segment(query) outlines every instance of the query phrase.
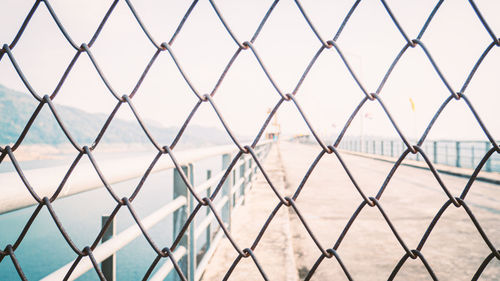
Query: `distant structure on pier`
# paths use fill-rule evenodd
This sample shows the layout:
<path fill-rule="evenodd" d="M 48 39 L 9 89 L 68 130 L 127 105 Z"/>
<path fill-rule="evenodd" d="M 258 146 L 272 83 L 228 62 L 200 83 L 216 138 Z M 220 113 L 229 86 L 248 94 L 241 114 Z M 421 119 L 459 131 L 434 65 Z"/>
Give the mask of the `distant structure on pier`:
<path fill-rule="evenodd" d="M 273 118 L 272 122 L 268 128 L 266 132 L 266 139 L 273 140 L 278 140 L 281 132 L 281 128 L 277 118 L 277 113 L 276 113 Z M 273 111 L 269 108 L 267 112 L 269 114 Z"/>

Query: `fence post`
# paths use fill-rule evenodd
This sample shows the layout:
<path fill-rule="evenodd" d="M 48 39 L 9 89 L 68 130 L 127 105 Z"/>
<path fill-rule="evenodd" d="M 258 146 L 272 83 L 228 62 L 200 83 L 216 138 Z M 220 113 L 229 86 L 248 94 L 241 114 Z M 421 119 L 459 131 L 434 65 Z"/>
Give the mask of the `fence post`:
<path fill-rule="evenodd" d="M 108 258 L 101 262 L 101 270 L 103 274 L 107 281 L 115 281 L 116 279 L 116 254 L 113 254 Z M 112 220 L 107 230 L 105 231 L 101 241 L 103 243 L 112 238 L 115 234 L 115 225 L 114 220 Z M 101 224 L 103 228 L 106 223 L 110 217 L 108 216 L 102 216 L 101 219 Z"/>
<path fill-rule="evenodd" d="M 381 153 L 379 154 L 384 155 L 384 142 L 385 141 L 381 140 Z"/>
<path fill-rule="evenodd" d="M 491 164 L 491 157 L 486 161 L 485 166 L 485 168 L 487 172 L 491 172 L 492 171 Z M 485 142 L 485 154 L 487 153 L 490 148 L 490 144 L 489 142 Z"/>
<path fill-rule="evenodd" d="M 228 196 L 227 209 L 223 208 L 224 211 L 222 211 L 222 220 L 228 223 L 228 230 L 231 230 L 231 216 L 233 204 L 233 197 L 231 193 L 232 186 L 233 180 L 233 172 L 229 172 L 227 177 L 222 187 L 222 195 L 226 195 Z M 223 171 L 227 169 L 229 166 L 231 162 L 231 155 L 232 154 L 228 153 L 227 154 L 223 154 L 222 159 L 222 167 Z"/>
<path fill-rule="evenodd" d="M 458 140 L 456 143 L 456 167 L 460 167 L 460 143 Z"/>
<path fill-rule="evenodd" d="M 475 157 L 475 143 L 472 143 L 471 150 L 471 168 L 474 169 Z"/>
<path fill-rule="evenodd" d="M 178 170 L 174 168 L 173 183 L 173 199 L 174 199 L 180 196 L 185 196 L 187 200 L 187 205 L 174 212 L 173 221 L 173 237 L 176 237 L 182 228 L 183 225 L 187 219 L 187 217 L 193 208 L 193 199 Z M 194 226 L 192 222 L 180 241 L 179 246 L 182 246 L 186 248 L 186 257 L 178 261 L 179 265 L 186 277 L 188 281 L 193 281 L 196 263 L 196 246 L 194 242 Z M 182 171 L 186 176 L 191 184 L 193 184 L 193 171 L 192 173 L 193 164 L 181 166 Z M 181 280 L 177 276 L 175 280 Z"/>
<path fill-rule="evenodd" d="M 236 188 L 236 182 L 238 178 L 237 173 L 237 168 L 235 168 L 240 166 L 239 165 L 238 163 L 235 167 L 232 172 L 233 175 L 232 182 L 232 189 L 230 190 L 231 194 L 232 192 L 233 200 L 232 199 L 233 209 L 234 207 L 238 201 L 239 197 L 239 193 L 237 189 Z M 234 193 L 233 194 L 233 190 L 231 190 L 234 189 Z"/>
<path fill-rule="evenodd" d="M 211 234 L 212 236 L 211 230 L 212 232 L 211 226 L 211 222 L 206 228 L 206 242 L 205 253 L 210 249 L 211 243 Z M 212 176 L 212 172 L 209 168 L 206 172 L 206 180 L 208 181 Z M 211 186 L 209 186 L 206 191 L 206 196 L 209 197 L 210 197 L 212 190 Z M 210 209 L 208 208 L 206 208 L 206 216 L 210 216 Z"/>
<path fill-rule="evenodd" d="M 434 160 L 433 158 L 434 161 L 433 161 L 436 165 L 438 162 L 437 146 L 437 141 L 433 141 L 433 156 Z"/>
<path fill-rule="evenodd" d="M 247 161 L 245 158 L 242 165 L 242 167 L 240 175 L 243 179 L 243 184 L 242 182 L 241 190 L 243 198 L 242 205 L 244 205 L 246 200 L 246 187 L 248 183 L 248 179 L 245 177 L 247 169 Z"/>
<path fill-rule="evenodd" d="M 248 166 L 250 170 L 249 175 L 249 181 L 252 181 L 253 177 L 252 161 L 254 159 L 250 158 L 249 158 L 248 162 Z"/>
<path fill-rule="evenodd" d="M 391 157 L 394 157 L 394 141 L 392 140 L 391 139 L 390 143 Z"/>
<path fill-rule="evenodd" d="M 448 150 L 448 146 L 445 142 L 445 165 L 450 165 L 448 162 L 448 153 L 449 155 Z"/>

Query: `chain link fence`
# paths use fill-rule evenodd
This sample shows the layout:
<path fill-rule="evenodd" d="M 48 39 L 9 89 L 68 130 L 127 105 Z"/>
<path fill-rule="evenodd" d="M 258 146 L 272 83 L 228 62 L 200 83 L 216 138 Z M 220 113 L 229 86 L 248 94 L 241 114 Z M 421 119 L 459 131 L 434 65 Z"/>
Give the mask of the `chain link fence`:
<path fill-rule="evenodd" d="M 38 105 L 16 142 L 12 145 L 3 145 L 0 149 L 0 161 L 4 164 L 7 157 L 11 160 L 28 191 L 36 202 L 36 208 L 16 240 L 4 246 L 0 253 L 0 263 L 7 258 L 11 259 L 21 279 L 26 280 L 22 265 L 16 257 L 16 251 L 42 208 L 47 209 L 64 238 L 74 252 L 76 260 L 64 278 L 69 279 L 77 264 L 88 256 L 100 280 L 106 280 L 93 253 L 110 224 L 105 225 L 92 243 L 81 249 L 75 245 L 52 206 L 54 202 L 65 189 L 65 182 L 83 157 L 88 158 L 116 203 L 111 219 L 123 208 L 129 211 L 157 256 L 143 276 L 143 280 L 147 280 L 162 259 L 169 259 L 181 280 L 192 280 L 189 272 L 183 271 L 173 253 L 179 246 L 189 227 L 201 210 L 209 209 L 238 254 L 224 278 L 229 279 L 233 270 L 242 259 L 252 259 L 259 271 L 248 273 L 268 279 L 254 252 L 277 211 L 282 208 L 290 208 L 294 210 L 318 249 L 318 259 L 306 276 L 306 280 L 313 278 L 316 269 L 326 259 L 336 259 L 348 279 L 352 280 L 351 273 L 356 268 L 342 263 L 342 252 L 337 250 L 360 212 L 367 206 L 378 209 L 400 244 L 405 254 L 397 264 L 388 279 L 392 280 L 408 259 L 420 259 L 432 280 L 438 280 L 430 264 L 426 260 L 423 248 L 435 225 L 450 206 L 464 209 L 491 252 L 478 267 L 472 280 L 477 280 L 488 264 L 495 258 L 500 259 L 500 252 L 490 240 L 467 204 L 466 196 L 484 165 L 494 153 L 500 153 L 500 148 L 465 93 L 478 68 L 493 48 L 500 45 L 500 41 L 473 0 L 469 1 L 470 7 L 491 38 L 491 42 L 477 60 L 462 86 L 458 91 L 450 85 L 423 42 L 423 35 L 444 1 L 437 2 L 416 37 L 410 36 L 399 23 L 386 1 L 380 1 L 394 27 L 404 39 L 405 43 L 385 74 L 377 89 L 373 93 L 365 88 L 343 53 L 342 46 L 336 43 L 362 0 L 355 1 L 347 12 L 336 34 L 320 34 L 300 2 L 296 0 L 295 4 L 318 41 L 317 50 L 293 90 L 289 92 L 281 90 L 266 67 L 255 44 L 279 1 L 270 2 L 268 8 L 253 35 L 248 41 L 240 40 L 232 30 L 214 0 L 207 0 L 210 4 L 233 41 L 235 50 L 213 89 L 206 94 L 199 92 L 181 66 L 182 62 L 177 59 L 172 47 L 199 1 L 193 1 L 169 40 L 162 42 L 153 37 L 135 9 L 131 0 L 123 0 L 155 49 L 149 62 L 131 93 L 122 95 L 115 91 L 93 54 L 92 48 L 119 1 L 113 1 L 94 34 L 88 42 L 81 44 L 74 41 L 48 0 L 36 0 L 14 39 L 0 49 L 0 62 L 10 60 L 26 88 Z M 161 157 L 169 157 L 173 162 L 194 201 L 194 209 L 183 222 L 178 234 L 170 245 L 157 246 L 148 235 L 134 209 L 134 198 L 141 192 L 142 180 L 130 197 L 119 198 L 100 172 L 98 163 L 93 156 L 93 151 L 99 144 L 109 125 L 123 106 L 129 106 L 142 129 L 158 153 L 143 176 L 144 181 Z M 402 57 L 413 48 L 421 48 L 449 93 L 417 142 L 412 144 L 398 126 L 382 99 L 384 85 Z M 450 192 L 423 149 L 427 135 L 446 107 L 452 103 L 464 103 L 472 114 L 491 144 L 479 163 L 462 193 L 457 197 Z M 353 120 L 367 103 L 378 104 L 398 134 L 405 147 L 377 194 L 372 197 L 364 193 L 337 150 Z M 403 160 L 411 154 L 419 154 L 427 164 L 448 199 L 436 214 L 416 248 L 410 248 L 401 237 L 383 208 L 382 197 L 388 183 Z M 308 177 L 322 158 L 328 154 L 337 157 L 345 169 L 361 198 L 361 202 L 333 247 L 325 247 L 315 236 L 295 203 Z M 333 144 L 325 143 L 314 129 L 296 97 L 301 86 L 320 56 L 323 52 L 336 52 L 358 86 L 361 100 L 352 112 Z M 261 140 L 271 120 L 285 103 L 293 104 L 309 129 L 321 151 L 306 173 L 302 182 L 291 196 L 281 194 L 268 176 L 254 150 Z M 249 145 L 244 145 L 229 127 L 214 98 L 232 65 L 244 51 L 253 54 L 279 98 Z M 220 194 L 220 190 L 238 161 L 244 155 L 251 156 L 278 199 L 277 204 L 252 245 L 238 245 L 227 228 L 213 203 Z M 134 97 L 148 73 L 159 57 L 166 54 L 170 55 L 197 100 L 171 144 L 159 144 L 148 130 L 133 102 Z M 214 111 L 238 151 L 231 160 L 218 184 L 208 196 L 198 194 L 176 159 L 175 148 L 190 122 L 203 106 Z M 75 64 L 83 56 L 88 56 L 109 92 L 116 101 L 116 105 L 93 143 L 89 146 L 78 143 L 67 128 L 54 103 L 59 91 Z M 61 183 L 51 196 L 43 197 L 39 196 L 24 175 L 15 155 L 41 110 L 47 107 L 77 153 L 76 157 Z M 42 95 L 33 87 L 16 60 L 13 51 L 33 17 L 41 9 L 46 9 L 75 53 L 54 91 L 49 95 Z"/>

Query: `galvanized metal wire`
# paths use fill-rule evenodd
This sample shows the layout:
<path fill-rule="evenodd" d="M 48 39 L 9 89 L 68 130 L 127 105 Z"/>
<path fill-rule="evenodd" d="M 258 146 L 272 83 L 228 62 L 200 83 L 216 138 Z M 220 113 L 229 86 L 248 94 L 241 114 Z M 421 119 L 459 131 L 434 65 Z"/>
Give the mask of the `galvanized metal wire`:
<path fill-rule="evenodd" d="M 172 253 L 178 246 L 184 234 L 202 207 L 210 209 L 238 255 L 223 279 L 229 279 L 233 270 L 242 259 L 250 258 L 256 265 L 261 276 L 267 281 L 269 279 L 254 252 L 277 211 L 282 208 L 290 208 L 294 210 L 318 249 L 318 258 L 305 279 L 311 279 L 319 265 L 326 259 L 335 258 L 348 279 L 352 280 L 351 271 L 355 270 L 342 262 L 342 252 L 337 250 L 360 213 L 366 206 L 376 208 L 384 218 L 401 247 L 404 254 L 396 265 L 388 279 L 393 280 L 408 258 L 421 260 L 432 280 L 439 280 L 430 264 L 426 261 L 424 246 L 435 225 L 450 206 L 463 208 L 485 243 L 491 251 L 471 278 L 476 281 L 488 264 L 495 258 L 500 259 L 500 250 L 493 244 L 468 206 L 466 197 L 484 164 L 495 153 L 500 153 L 500 148 L 466 95 L 467 88 L 477 70 L 493 48 L 500 46 L 500 41 L 473 0 L 469 0 L 470 6 L 491 38 L 491 42 L 477 60 L 458 92 L 449 83 L 424 43 L 423 36 L 444 0 L 438 1 L 414 39 L 401 25 L 385 0 L 380 1 L 394 27 L 405 41 L 377 88 L 372 92 L 365 87 L 343 54 L 344 49 L 337 42 L 361 0 L 356 0 L 348 11 L 337 32 L 333 36 L 320 33 L 299 0 L 294 2 L 318 41 L 318 48 L 292 91 L 288 92 L 281 90 L 259 55 L 258 48 L 255 43 L 279 1 L 272 1 L 252 37 L 247 41 L 240 40 L 226 21 L 215 0 L 208 0 L 223 26 L 234 42 L 235 51 L 212 90 L 207 94 L 200 93 L 189 79 L 189 74 L 185 72 L 171 47 L 199 1 L 194 0 L 169 40 L 162 42 L 153 37 L 135 9 L 132 0 L 124 0 L 152 46 L 156 49 L 132 91 L 126 95 L 120 95 L 113 88 L 92 52 L 92 47 L 119 1 L 113 1 L 94 34 L 87 43 L 78 44 L 65 29 L 48 0 L 36 0 L 14 39 L 0 49 L 0 60 L 10 60 L 20 78 L 33 98 L 39 103 L 25 127 L 14 144 L 0 147 L 0 163 L 8 156 L 37 205 L 17 239 L 0 250 L 0 262 L 9 256 L 22 280 L 27 280 L 15 253 L 42 208 L 46 208 L 63 237 L 74 252 L 76 260 L 64 279 L 69 278 L 78 263 L 85 257 L 89 257 L 100 280 L 106 279 L 92 254 L 110 224 L 105 225 L 92 243 L 81 249 L 76 246 L 52 206 L 64 190 L 66 182 L 82 158 L 87 156 L 101 179 L 103 184 L 116 203 L 111 219 L 123 208 L 128 210 L 142 231 L 144 237 L 157 255 L 142 279 L 146 281 L 161 259 L 169 259 L 173 264 L 177 274 L 183 280 L 187 280 Z M 175 154 L 175 148 L 193 117 L 203 105 L 212 109 L 216 114 L 238 151 L 210 196 L 206 197 L 197 193 L 184 173 L 179 169 L 182 178 L 195 200 L 196 206 L 185 222 L 180 232 L 170 245 L 157 246 L 141 224 L 141 219 L 136 213 L 133 203 L 145 180 L 161 157 L 168 157 L 179 167 Z M 489 151 L 485 154 L 459 196 L 454 195 L 445 184 L 422 148 L 428 134 L 446 107 L 452 103 L 465 103 L 491 144 Z M 413 144 L 399 128 L 382 98 L 384 85 L 402 57 L 416 47 L 422 50 L 449 93 L 417 142 Z M 395 163 L 376 195 L 372 197 L 365 193 L 337 149 L 352 121 L 367 103 L 378 104 L 407 148 Z M 448 199 L 437 213 L 415 248 L 405 242 L 383 207 L 383 195 L 389 182 L 402 162 L 409 154 L 420 154 Z M 332 145 L 326 143 L 313 128 L 297 97 L 303 82 L 322 53 L 330 51 L 336 52 L 358 86 L 360 100 Z M 293 194 L 289 196 L 282 194 L 271 180 L 254 150 L 261 140 L 266 128 L 283 104 L 288 102 L 295 106 L 321 150 Z M 296 203 L 310 174 L 325 155 L 331 155 L 339 160 L 360 196 L 360 203 L 333 246 L 326 246 L 316 237 Z M 250 145 L 244 146 L 231 129 L 218 108 L 214 98 L 227 73 L 242 52 L 252 52 L 279 98 Z M 248 153 L 254 160 L 271 189 L 278 199 L 278 203 L 261 229 L 253 244 L 246 248 L 236 242 L 213 204 L 226 180 L 240 157 Z M 152 66 L 163 53 L 168 53 L 197 100 L 171 144 L 159 144 L 149 132 L 138 111 L 134 106 L 133 99 Z M 106 180 L 106 175 L 100 171 L 98 162 L 93 158 L 93 151 L 99 144 L 112 120 L 123 105 L 130 107 L 138 123 L 157 152 L 144 176 L 130 197 L 119 198 Z M 82 145 L 75 140 L 53 102 L 73 67 L 82 55 L 88 56 L 109 92 L 116 100 L 116 104 L 91 146 Z M 48 107 L 61 129 L 78 154 L 52 196 L 42 198 L 36 193 L 16 159 L 15 152 L 22 144 L 24 139 L 43 107 Z M 12 51 L 28 27 L 33 16 L 40 9 L 46 9 L 75 54 L 51 95 L 40 95 L 23 73 Z"/>

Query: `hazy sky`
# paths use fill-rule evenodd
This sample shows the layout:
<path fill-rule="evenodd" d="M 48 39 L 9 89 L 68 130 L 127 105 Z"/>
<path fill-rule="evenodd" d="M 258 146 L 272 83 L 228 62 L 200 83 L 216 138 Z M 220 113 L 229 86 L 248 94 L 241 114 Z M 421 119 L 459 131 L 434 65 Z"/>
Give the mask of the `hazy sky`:
<path fill-rule="evenodd" d="M 454 90 L 458 92 L 476 61 L 492 40 L 466 0 L 448 0 L 443 3 L 422 39 Z M 381 96 L 400 128 L 410 137 L 421 134 L 442 102 L 448 97 L 449 93 L 420 47 L 407 50 L 382 90 Z M 367 90 L 375 91 L 389 66 L 406 42 L 396 28 L 380 1 L 362 0 L 337 42 Z M 291 92 L 311 59 L 321 45 L 307 24 L 293 0 L 282 0 L 277 5 L 254 45 L 283 93 Z M 211 91 L 237 46 L 223 27 L 208 0 L 200 0 L 171 48 L 198 91 L 203 94 Z M 323 52 L 300 88 L 296 97 L 315 128 L 322 134 L 337 133 L 364 95 L 352 78 L 333 47 Z M 140 28 L 125 2 L 120 1 L 91 50 L 111 84 L 120 95 L 129 94 L 156 50 Z M 265 119 L 268 108 L 275 105 L 279 96 L 267 79 L 250 50 L 243 50 L 215 95 L 214 100 L 231 128 L 241 135 L 255 135 Z M 59 30 L 42 2 L 12 53 L 33 86 L 42 95 L 52 93 L 75 52 Z M 179 126 L 198 100 L 184 81 L 167 52 L 162 51 L 133 101 L 143 118 L 169 126 Z M 54 102 L 77 107 L 90 112 L 110 113 L 116 102 L 98 76 L 87 55 L 83 52 Z M 495 46 L 478 70 L 466 93 L 495 139 L 500 139 L 500 125 L 498 121 L 500 101 L 498 82 L 500 54 Z M 71 37 L 78 45 L 89 41 L 112 1 L 95 0 L 79 1 L 51 0 L 51 4 Z M 189 6 L 191 1 L 131 1 L 158 43 L 168 41 Z M 222 14 L 241 42 L 249 40 L 273 1 L 215 0 Z M 452 100 L 428 138 L 486 139 L 464 102 Z M 303 1 L 302 4 L 323 38 L 331 40 L 354 0 L 320 1 Z M 386 1 L 409 37 L 414 39 L 438 0 Z M 0 0 L 0 43 L 10 44 L 34 1 Z M 377 102 L 368 102 L 359 116 L 369 115 L 361 129 L 360 116 L 355 119 L 347 133 L 396 137 L 396 133 Z M 308 132 L 293 103 L 285 103 L 277 113 L 283 130 L 287 134 Z M 27 91 L 5 55 L 0 62 L 0 84 L 18 90 Z M 499 1 L 475 1 L 493 30 L 500 34 Z M 194 124 L 222 127 L 209 104 L 204 103 L 193 120 Z M 133 119 L 131 112 L 123 105 L 119 114 L 120 118 Z M 416 111 L 412 112 L 409 97 L 415 102 Z"/>

